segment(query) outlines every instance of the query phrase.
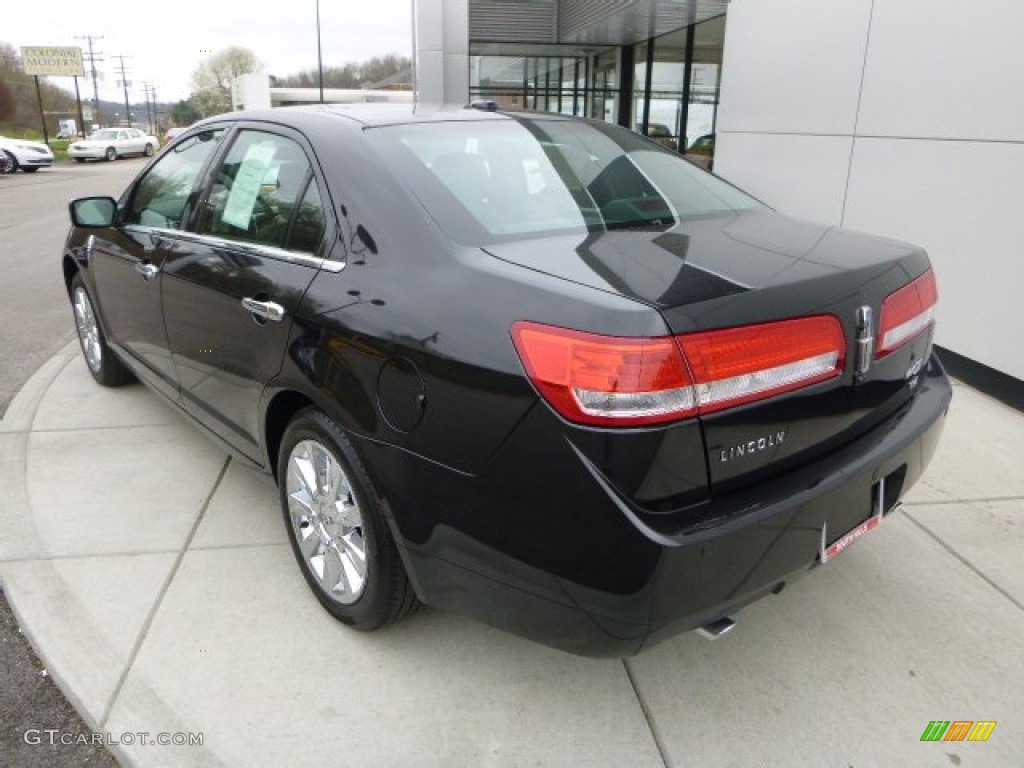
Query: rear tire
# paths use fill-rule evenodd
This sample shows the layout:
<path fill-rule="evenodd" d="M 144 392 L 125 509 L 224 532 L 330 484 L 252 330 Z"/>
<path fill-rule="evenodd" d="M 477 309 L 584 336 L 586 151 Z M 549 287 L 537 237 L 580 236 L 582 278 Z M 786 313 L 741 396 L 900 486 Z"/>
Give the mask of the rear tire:
<path fill-rule="evenodd" d="M 3 151 L 8 161 L 9 169 L 5 172 L 13 174 L 18 170 L 19 166 L 18 162 L 15 156 L 11 153 L 7 151 Z"/>
<path fill-rule="evenodd" d="M 84 163 L 85 162 L 85 158 L 74 158 L 76 162 L 80 163 Z"/>
<path fill-rule="evenodd" d="M 338 620 L 360 631 L 371 631 L 401 619 L 416 608 L 418 601 L 407 577 L 391 533 L 381 511 L 382 503 L 353 447 L 338 424 L 316 407 L 300 411 L 285 430 L 277 460 L 277 473 L 282 511 L 291 546 L 307 584 L 323 607 Z"/>
<path fill-rule="evenodd" d="M 154 153 L 154 148 L 152 144 L 148 143 L 145 146 L 144 153 L 145 157 L 152 157 Z"/>
<path fill-rule="evenodd" d="M 133 381 L 135 377 L 108 345 L 105 336 L 99 323 L 91 297 L 80 275 L 76 274 L 71 283 L 71 298 L 76 327 L 86 365 L 94 379 L 103 386 L 114 387 Z"/>
<path fill-rule="evenodd" d="M 115 147 L 108 147 L 105 153 L 105 158 L 108 162 L 117 160 L 117 153 Z"/>

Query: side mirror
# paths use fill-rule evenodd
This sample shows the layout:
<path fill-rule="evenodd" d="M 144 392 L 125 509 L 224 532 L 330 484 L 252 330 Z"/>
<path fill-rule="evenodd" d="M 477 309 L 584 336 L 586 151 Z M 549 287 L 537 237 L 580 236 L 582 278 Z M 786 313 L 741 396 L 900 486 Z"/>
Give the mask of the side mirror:
<path fill-rule="evenodd" d="M 91 228 L 103 228 L 113 226 L 115 218 L 117 203 L 112 197 L 87 197 L 74 200 L 69 204 L 70 217 L 75 226 Z"/>

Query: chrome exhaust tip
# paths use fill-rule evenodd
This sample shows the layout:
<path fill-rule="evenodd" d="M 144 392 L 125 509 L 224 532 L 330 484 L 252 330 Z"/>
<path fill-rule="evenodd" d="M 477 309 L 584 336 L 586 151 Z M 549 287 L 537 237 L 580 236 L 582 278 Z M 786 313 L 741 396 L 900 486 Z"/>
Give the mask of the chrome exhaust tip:
<path fill-rule="evenodd" d="M 696 633 L 702 637 L 709 640 L 714 640 L 729 632 L 736 626 L 736 622 L 732 619 L 728 617 L 723 617 L 695 630 Z"/>

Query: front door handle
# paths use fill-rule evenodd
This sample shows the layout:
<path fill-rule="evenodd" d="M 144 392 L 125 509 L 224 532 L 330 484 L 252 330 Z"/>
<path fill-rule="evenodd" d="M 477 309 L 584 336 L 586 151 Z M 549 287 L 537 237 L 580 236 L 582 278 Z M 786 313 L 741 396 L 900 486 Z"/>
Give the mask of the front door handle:
<path fill-rule="evenodd" d="M 141 274 L 144 280 L 149 281 L 153 279 L 159 272 L 159 267 L 153 264 L 146 262 L 137 262 L 135 265 L 135 270 Z"/>
<path fill-rule="evenodd" d="M 285 316 L 285 309 L 280 305 L 271 301 L 261 301 L 254 298 L 245 297 L 241 301 L 242 306 L 258 318 L 279 322 L 283 320 Z"/>

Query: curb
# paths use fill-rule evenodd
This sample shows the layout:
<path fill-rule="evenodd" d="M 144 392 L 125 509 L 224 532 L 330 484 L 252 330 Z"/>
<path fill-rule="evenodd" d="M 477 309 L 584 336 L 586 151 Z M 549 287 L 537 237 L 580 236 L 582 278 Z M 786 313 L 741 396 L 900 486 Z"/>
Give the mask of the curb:
<path fill-rule="evenodd" d="M 54 682 L 93 733 L 104 733 L 110 717 L 101 722 L 85 704 L 83 691 L 92 687 L 93 697 L 103 675 L 98 670 L 118 669 L 123 683 L 130 671 L 90 617 L 82 610 L 71 589 L 54 566 L 35 529 L 33 508 L 26 482 L 32 426 L 40 406 L 57 377 L 80 356 L 77 338 L 60 350 L 37 370 L 16 394 L 0 424 L 0 444 L 8 444 L 0 455 L 0 525 L 7 534 L 0 548 L 0 583 L 22 632 Z M 119 720 L 159 722 L 169 729 L 181 719 L 143 680 L 136 679 L 111 691 L 105 709 L 109 714 L 117 702 Z M 122 766 L 143 765 L 119 743 L 103 744 Z M 213 754 L 206 750 L 193 756 L 192 764 L 220 764 Z M 52 637 L 73 637 L 75 641 L 58 648 Z M 159 755 L 153 755 L 155 765 L 161 762 Z"/>

